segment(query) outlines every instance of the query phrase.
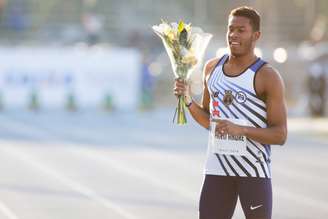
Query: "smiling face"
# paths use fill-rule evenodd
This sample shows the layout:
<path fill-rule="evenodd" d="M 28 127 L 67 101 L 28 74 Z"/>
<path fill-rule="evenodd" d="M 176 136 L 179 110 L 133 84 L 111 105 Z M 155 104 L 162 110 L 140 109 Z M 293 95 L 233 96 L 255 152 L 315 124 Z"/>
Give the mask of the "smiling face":
<path fill-rule="evenodd" d="M 230 16 L 229 19 L 227 33 L 226 38 L 228 46 L 229 46 L 231 55 L 234 56 L 238 57 L 246 55 L 253 52 L 256 42 L 260 36 L 260 32 L 258 31 L 254 31 L 249 19 L 245 17 L 241 16 Z"/>

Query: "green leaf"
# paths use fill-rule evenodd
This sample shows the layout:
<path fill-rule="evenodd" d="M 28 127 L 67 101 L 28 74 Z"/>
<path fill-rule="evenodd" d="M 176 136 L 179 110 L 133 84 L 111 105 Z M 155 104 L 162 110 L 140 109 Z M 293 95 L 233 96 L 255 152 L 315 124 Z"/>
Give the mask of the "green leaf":
<path fill-rule="evenodd" d="M 185 24 L 184 23 L 182 20 L 180 20 L 178 26 L 178 31 L 181 33 L 184 29 Z"/>

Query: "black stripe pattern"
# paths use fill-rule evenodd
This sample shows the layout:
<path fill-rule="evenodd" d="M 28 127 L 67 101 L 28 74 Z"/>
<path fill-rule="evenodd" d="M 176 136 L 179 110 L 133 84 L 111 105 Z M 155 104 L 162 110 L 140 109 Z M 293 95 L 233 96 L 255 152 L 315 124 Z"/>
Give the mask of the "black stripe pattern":
<path fill-rule="evenodd" d="M 243 73 L 235 77 L 230 77 L 224 74 L 222 70 L 223 67 L 229 57 L 226 55 L 222 57 L 213 71 L 207 83 L 208 88 L 210 95 L 210 100 L 211 119 L 240 119 L 247 120 L 250 126 L 261 128 L 267 127 L 267 119 L 266 104 L 257 96 L 253 82 L 256 73 L 263 65 L 263 60 L 259 59 Z M 247 139 L 247 154 L 244 156 L 220 154 L 210 154 L 207 156 L 215 156 L 217 161 L 216 166 L 207 167 L 205 168 L 211 170 L 219 168 L 217 172 L 223 173 L 227 176 L 235 176 L 254 177 L 271 178 L 271 146 L 259 143 L 250 139 Z M 225 95 L 228 90 L 233 96 L 232 104 L 224 104 Z M 219 110 L 220 114 L 219 116 L 213 113 L 214 110 Z M 214 101 L 217 104 L 214 106 Z"/>

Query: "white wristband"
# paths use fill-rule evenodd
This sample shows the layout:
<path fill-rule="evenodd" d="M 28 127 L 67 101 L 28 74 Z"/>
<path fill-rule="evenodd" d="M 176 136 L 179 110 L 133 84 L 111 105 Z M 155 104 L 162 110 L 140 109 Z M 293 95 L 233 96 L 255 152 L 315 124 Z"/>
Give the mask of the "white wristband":
<path fill-rule="evenodd" d="M 186 96 L 184 97 L 185 103 L 187 106 L 190 106 L 192 102 L 192 100 L 191 96 L 187 95 L 189 96 Z"/>

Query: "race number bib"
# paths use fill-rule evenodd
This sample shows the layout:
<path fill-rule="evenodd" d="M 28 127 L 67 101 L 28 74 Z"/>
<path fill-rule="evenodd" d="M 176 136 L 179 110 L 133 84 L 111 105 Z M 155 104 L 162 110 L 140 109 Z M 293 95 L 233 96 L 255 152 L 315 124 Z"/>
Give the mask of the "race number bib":
<path fill-rule="evenodd" d="M 208 142 L 210 152 L 213 153 L 231 155 L 237 155 L 241 156 L 246 155 L 247 149 L 246 151 L 246 147 L 247 141 L 246 136 L 236 136 L 225 134 L 223 135 L 219 133 L 216 133 L 216 128 L 217 122 L 215 121 L 211 121 L 211 125 Z M 235 124 L 245 126 L 249 126 L 247 120 L 237 119 L 225 119 Z"/>

